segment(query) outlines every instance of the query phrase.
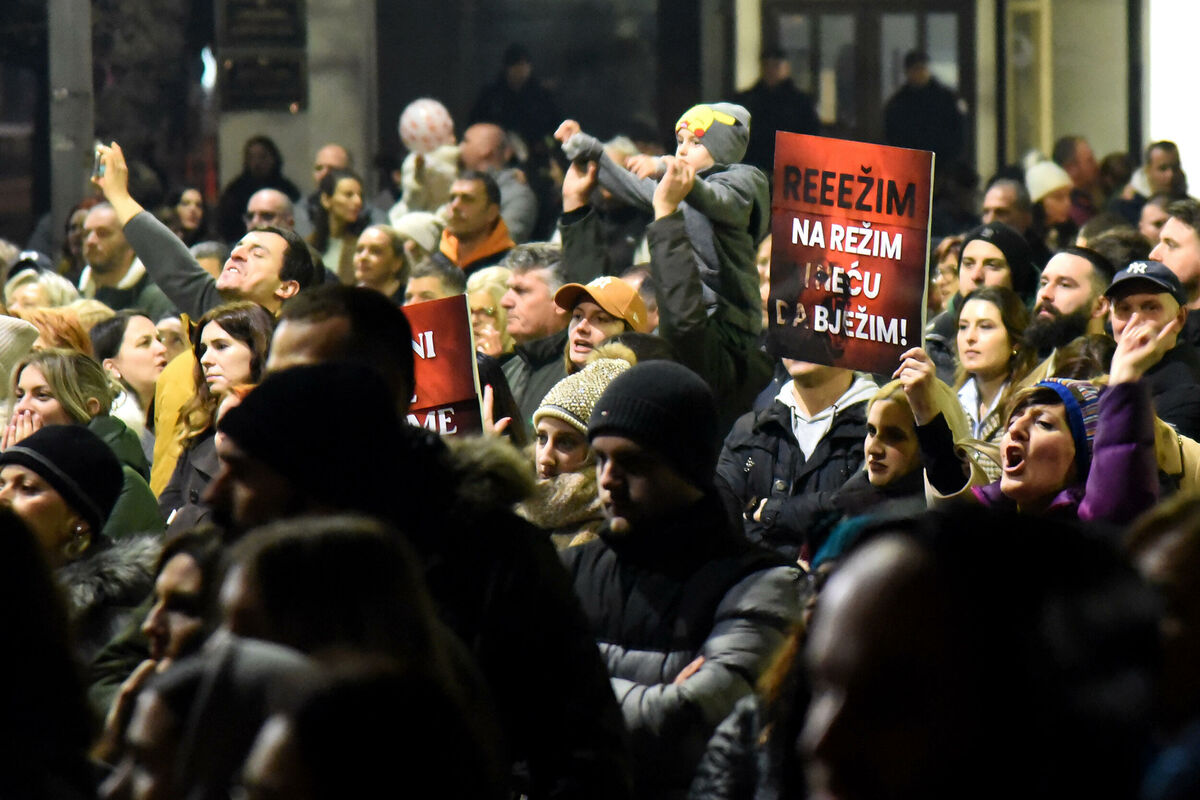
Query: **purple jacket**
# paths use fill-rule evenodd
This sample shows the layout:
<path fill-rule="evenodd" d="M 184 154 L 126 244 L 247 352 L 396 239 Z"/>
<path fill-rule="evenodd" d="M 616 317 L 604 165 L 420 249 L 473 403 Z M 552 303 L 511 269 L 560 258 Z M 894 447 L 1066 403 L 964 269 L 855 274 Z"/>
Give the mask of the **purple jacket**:
<path fill-rule="evenodd" d="M 1145 381 L 1112 385 L 1102 392 L 1099 402 L 1099 418 L 1094 440 L 1091 466 L 1085 484 L 1075 484 L 1060 491 L 1045 513 L 1049 515 L 1077 516 L 1081 520 L 1127 524 L 1154 505 L 1158 498 L 1158 469 L 1155 456 L 1154 413 L 1149 387 Z M 990 507 L 1013 507 L 1013 502 L 1002 494 L 999 481 L 987 485 L 973 487 L 972 492 L 981 503 Z"/>

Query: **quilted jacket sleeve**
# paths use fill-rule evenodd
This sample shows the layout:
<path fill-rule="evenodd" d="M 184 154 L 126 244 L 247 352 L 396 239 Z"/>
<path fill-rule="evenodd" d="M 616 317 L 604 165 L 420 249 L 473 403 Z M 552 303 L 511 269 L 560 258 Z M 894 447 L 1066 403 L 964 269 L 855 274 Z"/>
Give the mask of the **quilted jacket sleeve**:
<path fill-rule="evenodd" d="M 752 693 L 754 684 L 801 614 L 801 575 L 798 569 L 779 566 L 753 573 L 730 588 L 717 608 L 713 628 L 698 654 L 705 659 L 700 669 L 683 681 L 648 685 L 613 677 L 612 686 L 632 737 L 634 752 L 644 753 L 657 751 L 656 763 L 688 770 L 681 782 L 686 785 L 714 729 L 732 710 L 739 699 Z"/>

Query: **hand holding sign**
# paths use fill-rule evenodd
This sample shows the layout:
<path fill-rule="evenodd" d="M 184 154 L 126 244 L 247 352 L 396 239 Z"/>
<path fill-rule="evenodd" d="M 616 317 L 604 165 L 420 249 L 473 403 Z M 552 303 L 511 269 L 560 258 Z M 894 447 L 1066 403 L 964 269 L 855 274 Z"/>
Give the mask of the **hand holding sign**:
<path fill-rule="evenodd" d="M 925 425 L 932 421 L 939 413 L 935 402 L 933 389 L 936 372 L 935 366 L 924 350 L 918 347 L 910 349 L 902 355 L 900 365 L 892 375 L 893 379 L 900 380 L 917 425 Z"/>
<path fill-rule="evenodd" d="M 776 137 L 774 197 L 772 207 L 772 257 L 767 348 L 772 355 L 878 373 L 894 368 L 898 357 L 919 342 L 924 320 L 933 155 L 928 152 L 781 132 Z"/>

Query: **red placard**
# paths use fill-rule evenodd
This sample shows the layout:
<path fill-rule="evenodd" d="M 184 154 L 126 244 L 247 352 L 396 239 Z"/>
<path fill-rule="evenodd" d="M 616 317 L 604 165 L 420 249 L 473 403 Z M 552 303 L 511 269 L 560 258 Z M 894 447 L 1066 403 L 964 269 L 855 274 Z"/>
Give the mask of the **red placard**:
<path fill-rule="evenodd" d="M 925 321 L 933 160 L 931 152 L 783 132 L 777 132 L 772 213 L 772 249 L 767 348 L 772 355 L 890 375 L 904 350 L 920 344 Z"/>
<path fill-rule="evenodd" d="M 475 351 L 466 295 L 458 296 L 409 305 L 403 308 L 413 332 L 415 391 L 408 415 L 408 423 L 443 434 L 453 435 L 476 434 L 482 432 L 482 425 Z"/>

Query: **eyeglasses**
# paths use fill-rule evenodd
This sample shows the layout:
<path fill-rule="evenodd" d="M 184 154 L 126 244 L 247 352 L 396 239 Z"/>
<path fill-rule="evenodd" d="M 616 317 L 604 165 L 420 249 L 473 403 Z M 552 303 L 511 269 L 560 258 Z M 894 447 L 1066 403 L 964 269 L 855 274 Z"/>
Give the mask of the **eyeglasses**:
<path fill-rule="evenodd" d="M 243 220 L 247 225 L 256 224 L 274 224 L 280 216 L 278 212 L 272 212 L 256 211 L 243 214 Z"/>

